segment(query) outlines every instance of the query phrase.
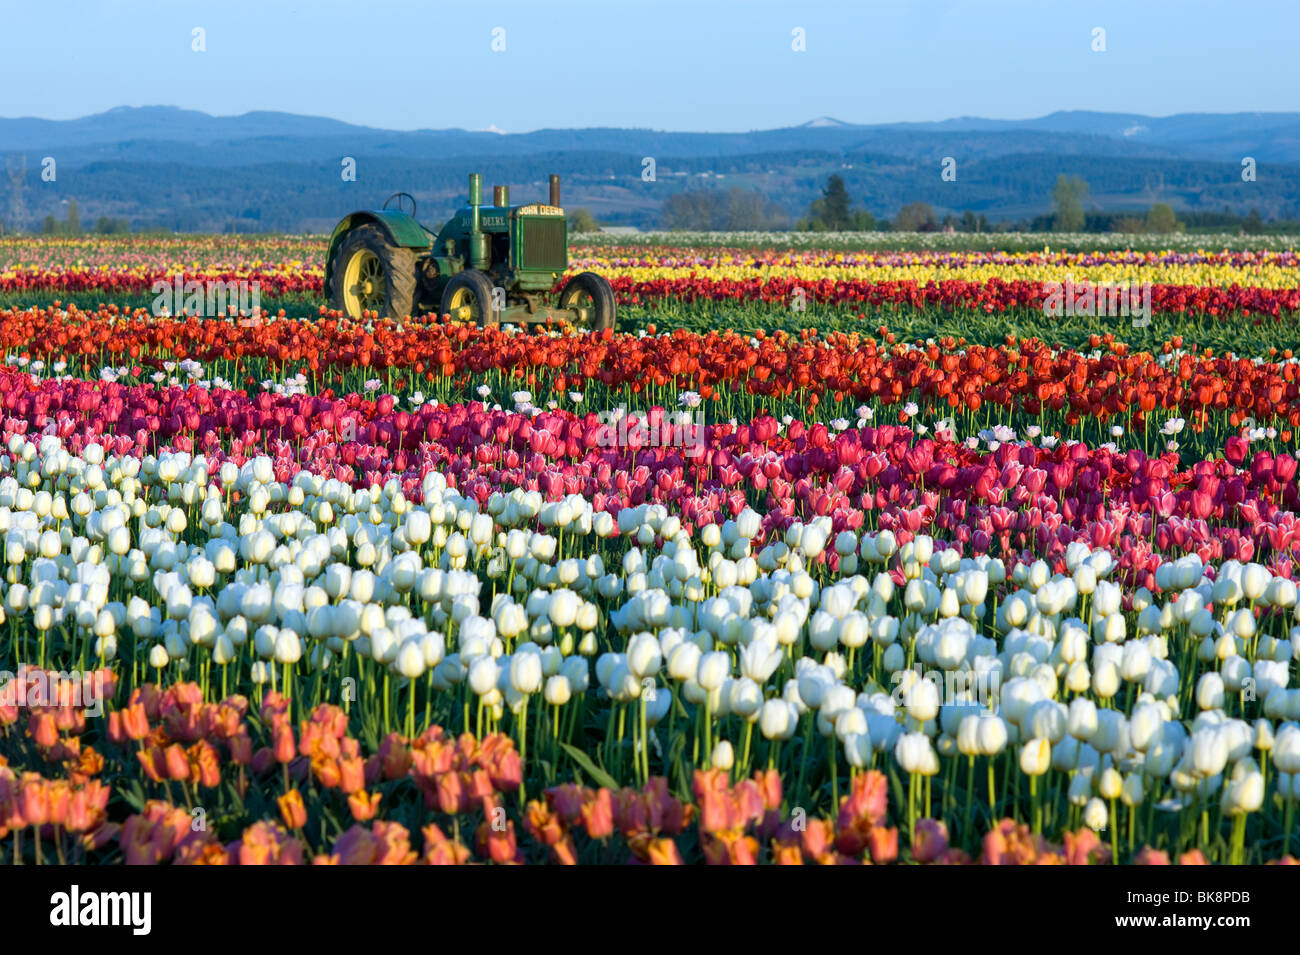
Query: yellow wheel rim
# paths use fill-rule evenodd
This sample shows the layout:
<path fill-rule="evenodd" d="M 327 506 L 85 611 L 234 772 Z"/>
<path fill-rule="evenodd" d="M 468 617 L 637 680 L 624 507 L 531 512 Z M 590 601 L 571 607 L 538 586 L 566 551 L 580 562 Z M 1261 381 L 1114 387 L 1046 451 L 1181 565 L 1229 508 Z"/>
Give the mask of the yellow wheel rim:
<path fill-rule="evenodd" d="M 380 310 L 384 306 L 387 288 L 385 271 L 382 262 L 375 253 L 367 249 L 360 249 L 349 260 L 344 273 L 344 296 L 346 311 L 350 317 L 358 318 L 363 310 Z"/>
<path fill-rule="evenodd" d="M 586 290 L 580 287 L 575 287 L 566 293 L 560 307 L 583 310 L 581 319 L 590 325 L 595 313 L 594 299 Z"/>
<path fill-rule="evenodd" d="M 471 288 L 463 286 L 454 291 L 450 297 L 448 304 L 447 313 L 452 320 L 470 322 L 477 324 L 481 322 L 481 313 L 478 301 Z"/>

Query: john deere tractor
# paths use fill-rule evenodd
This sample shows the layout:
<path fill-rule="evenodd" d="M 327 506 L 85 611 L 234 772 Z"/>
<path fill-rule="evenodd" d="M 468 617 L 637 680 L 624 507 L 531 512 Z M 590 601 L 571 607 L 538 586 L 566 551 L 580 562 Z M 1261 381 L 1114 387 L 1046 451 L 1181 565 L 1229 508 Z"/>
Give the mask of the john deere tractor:
<path fill-rule="evenodd" d="M 469 174 L 468 203 L 435 233 L 415 220 L 415 199 L 406 193 L 396 193 L 378 210 L 361 210 L 344 217 L 333 231 L 326 258 L 324 282 L 332 307 L 358 319 L 365 310 L 396 319 L 435 310 L 456 320 L 484 324 L 561 321 L 596 331 L 614 327 L 616 302 L 608 280 L 587 271 L 570 277 L 555 296 L 551 290 L 568 269 L 566 217 L 560 205 L 560 177 L 551 174 L 549 204 L 510 205 L 508 186 L 494 186 L 492 206 L 482 205 L 482 175 Z"/>

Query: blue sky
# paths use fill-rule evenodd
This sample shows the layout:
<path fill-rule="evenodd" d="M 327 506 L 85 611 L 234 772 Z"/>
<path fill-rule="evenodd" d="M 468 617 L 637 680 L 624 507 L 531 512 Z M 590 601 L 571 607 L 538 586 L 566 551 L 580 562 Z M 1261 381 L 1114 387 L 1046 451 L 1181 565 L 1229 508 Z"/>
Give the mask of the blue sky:
<path fill-rule="evenodd" d="M 966 115 L 1025 119 L 1066 108 L 1167 115 L 1178 112 L 1290 111 L 1300 109 L 1293 43 L 1300 32 L 1300 4 L 1293 0 L 1214 2 L 1151 0 L 914 0 L 495 0 L 488 2 L 389 0 L 4 0 L 0 50 L 0 116 L 77 117 L 123 105 L 175 105 L 227 116 L 251 110 L 281 110 L 394 129 L 462 127 L 520 132 L 543 127 L 609 126 L 728 131 L 789 126 L 823 115 L 859 123 L 934 120 Z M 1093 28 L 1106 29 L 1106 53 L 1091 51 Z M 194 27 L 206 30 L 206 53 L 190 49 Z M 806 52 L 792 51 L 793 29 L 805 30 Z M 492 32 L 505 28 L 505 51 L 492 52 Z"/>

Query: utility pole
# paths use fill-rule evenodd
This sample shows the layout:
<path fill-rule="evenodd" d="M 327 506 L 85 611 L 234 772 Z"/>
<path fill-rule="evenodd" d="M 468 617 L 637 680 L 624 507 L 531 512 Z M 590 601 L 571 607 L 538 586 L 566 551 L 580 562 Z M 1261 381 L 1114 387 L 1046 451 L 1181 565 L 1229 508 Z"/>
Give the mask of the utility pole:
<path fill-rule="evenodd" d="M 25 208 L 23 203 L 22 192 L 25 184 L 26 168 L 26 154 L 11 154 L 6 156 L 5 167 L 11 183 L 10 210 L 10 225 L 14 231 L 18 231 L 25 216 Z"/>

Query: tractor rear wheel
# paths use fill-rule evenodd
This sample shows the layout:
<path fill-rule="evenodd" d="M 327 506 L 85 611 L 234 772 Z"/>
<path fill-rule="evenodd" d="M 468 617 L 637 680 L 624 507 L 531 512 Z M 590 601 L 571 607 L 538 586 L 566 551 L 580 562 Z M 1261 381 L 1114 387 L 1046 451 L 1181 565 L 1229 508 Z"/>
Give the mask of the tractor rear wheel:
<path fill-rule="evenodd" d="M 439 311 L 454 321 L 468 321 L 480 326 L 497 324 L 493 302 L 493 284 L 485 272 L 471 269 L 459 272 L 450 279 L 444 289 Z"/>
<path fill-rule="evenodd" d="M 374 310 L 383 318 L 404 319 L 415 313 L 417 288 L 414 250 L 395 245 L 379 225 L 368 223 L 356 227 L 348 232 L 337 248 L 331 268 L 330 306 L 355 319 L 360 318 L 363 310 Z"/>
<path fill-rule="evenodd" d="M 572 277 L 564 286 L 559 297 L 559 305 L 560 309 L 577 308 L 585 309 L 587 313 L 587 326 L 594 331 L 601 331 L 614 328 L 616 313 L 616 305 L 613 290 L 607 279 L 597 273 L 583 272 Z"/>

